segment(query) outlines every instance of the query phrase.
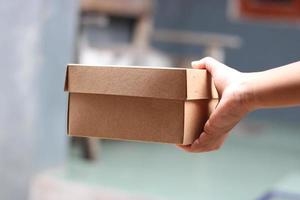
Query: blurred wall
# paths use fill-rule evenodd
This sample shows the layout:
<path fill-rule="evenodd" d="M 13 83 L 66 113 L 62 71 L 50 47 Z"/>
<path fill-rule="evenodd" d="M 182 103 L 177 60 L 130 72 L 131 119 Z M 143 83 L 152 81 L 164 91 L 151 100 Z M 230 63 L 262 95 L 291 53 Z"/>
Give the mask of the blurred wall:
<path fill-rule="evenodd" d="M 42 169 L 61 165 L 65 158 L 66 152 L 65 118 L 66 104 L 66 97 L 63 91 L 65 66 L 71 61 L 78 6 L 78 2 L 74 0 L 12 0 L 0 2 L 0 27 L 1 31 L 0 40 L 0 89 L 1 93 L 0 106 L 0 199 L 26 199 L 31 177 Z"/>
<path fill-rule="evenodd" d="M 252 21 L 232 21 L 228 16 L 227 10 L 228 0 L 224 1 L 214 0 L 156 0 L 155 25 L 156 29 L 164 29 L 185 30 L 211 32 L 230 34 L 241 36 L 243 43 L 241 49 L 235 50 L 226 50 L 226 64 L 242 71 L 259 71 L 286 64 L 300 60 L 300 25 L 280 23 L 276 22 L 271 23 Z M 299 122 L 300 107 L 297 108 L 279 109 L 257 111 L 249 116 L 262 119 L 282 120 L 285 121 Z M 154 43 L 155 46 L 165 51 L 185 55 L 189 54 L 201 56 L 202 49 L 196 46 L 189 46 Z"/>

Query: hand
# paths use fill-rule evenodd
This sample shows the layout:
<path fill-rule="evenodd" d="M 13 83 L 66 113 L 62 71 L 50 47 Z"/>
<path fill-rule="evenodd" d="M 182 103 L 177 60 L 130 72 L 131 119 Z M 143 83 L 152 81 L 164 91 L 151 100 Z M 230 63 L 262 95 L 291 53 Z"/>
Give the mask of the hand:
<path fill-rule="evenodd" d="M 214 110 L 205 124 L 204 129 L 199 138 L 194 141 L 192 145 L 177 145 L 186 151 L 191 152 L 206 152 L 216 150 L 220 148 L 224 142 L 230 131 L 241 119 L 248 112 L 252 110 L 251 101 L 251 95 L 247 87 L 247 80 L 249 75 L 246 73 L 242 73 L 225 65 L 210 57 L 205 58 L 198 61 L 192 62 L 192 67 L 199 69 L 207 69 L 212 76 L 215 85 L 220 97 L 220 100 L 215 110 Z"/>

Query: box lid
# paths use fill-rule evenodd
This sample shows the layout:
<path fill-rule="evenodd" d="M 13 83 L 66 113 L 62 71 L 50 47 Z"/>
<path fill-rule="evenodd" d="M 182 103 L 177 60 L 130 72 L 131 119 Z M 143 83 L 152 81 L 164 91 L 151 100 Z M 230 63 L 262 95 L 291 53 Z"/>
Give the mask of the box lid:
<path fill-rule="evenodd" d="M 177 68 L 145 67 L 106 66 L 91 66 L 75 64 L 69 64 L 67 68 L 65 84 L 65 91 L 69 91 L 71 93 L 82 93 L 97 94 L 114 95 L 129 96 L 153 98 L 181 100 L 206 99 L 218 98 L 218 94 L 209 74 L 206 70 Z"/>

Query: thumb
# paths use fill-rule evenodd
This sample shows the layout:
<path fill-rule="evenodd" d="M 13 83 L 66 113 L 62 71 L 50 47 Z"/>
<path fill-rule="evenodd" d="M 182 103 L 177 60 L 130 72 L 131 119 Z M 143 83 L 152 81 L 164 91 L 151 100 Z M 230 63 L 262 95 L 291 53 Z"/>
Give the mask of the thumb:
<path fill-rule="evenodd" d="M 227 66 L 221 63 L 213 58 L 209 57 L 206 57 L 198 61 L 193 61 L 191 64 L 193 68 L 198 69 L 205 69 L 214 77 L 218 69 L 219 70 L 220 70 L 228 68 Z"/>

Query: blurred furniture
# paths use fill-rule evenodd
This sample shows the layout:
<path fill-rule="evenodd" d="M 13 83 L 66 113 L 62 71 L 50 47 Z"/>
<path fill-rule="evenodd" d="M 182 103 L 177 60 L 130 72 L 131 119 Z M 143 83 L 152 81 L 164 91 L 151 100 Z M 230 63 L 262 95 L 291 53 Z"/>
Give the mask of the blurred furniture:
<path fill-rule="evenodd" d="M 154 51 L 149 47 L 152 28 L 152 0 L 81 0 L 81 17 L 79 21 L 79 26 L 76 55 L 77 55 L 77 63 L 91 64 L 95 65 L 116 64 L 121 64 L 136 65 L 142 60 L 141 56 L 146 52 L 156 55 Z M 131 21 L 133 21 L 133 29 L 130 37 L 131 41 L 128 43 L 114 43 L 107 45 L 110 47 L 105 47 L 105 45 L 91 47 L 88 43 L 88 38 L 83 37 L 83 33 L 86 26 L 91 25 L 103 27 L 107 26 L 111 17 L 114 17 Z M 78 144 L 82 147 L 83 157 L 90 160 L 96 160 L 99 156 L 99 139 L 83 138 L 78 138 L 73 140 L 73 144 Z"/>
<path fill-rule="evenodd" d="M 104 0 L 81 0 L 81 10 L 84 12 L 96 12 L 104 14 L 113 15 L 126 16 L 137 17 L 147 15 L 151 13 L 152 11 L 152 1 L 150 0 L 108 0 L 110 1 Z"/>
<path fill-rule="evenodd" d="M 152 27 L 152 14 L 153 16 L 152 10 L 153 4 L 152 0 L 108 0 L 110 1 L 104 0 L 81 0 L 81 11 L 84 13 L 97 13 L 102 15 L 123 17 L 132 18 L 135 20 L 135 27 L 133 31 L 133 40 L 132 42 L 134 46 L 140 48 L 144 48 L 148 47 L 150 35 Z"/>
<path fill-rule="evenodd" d="M 225 49 L 228 48 L 236 49 L 240 47 L 242 43 L 240 37 L 231 35 L 220 34 L 214 33 L 198 32 L 186 31 L 164 30 L 156 30 L 153 35 L 153 39 L 160 42 L 174 43 L 177 44 L 192 45 L 199 46 L 204 48 L 204 52 L 203 56 L 210 56 L 215 58 L 223 62 L 225 61 Z"/>

